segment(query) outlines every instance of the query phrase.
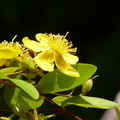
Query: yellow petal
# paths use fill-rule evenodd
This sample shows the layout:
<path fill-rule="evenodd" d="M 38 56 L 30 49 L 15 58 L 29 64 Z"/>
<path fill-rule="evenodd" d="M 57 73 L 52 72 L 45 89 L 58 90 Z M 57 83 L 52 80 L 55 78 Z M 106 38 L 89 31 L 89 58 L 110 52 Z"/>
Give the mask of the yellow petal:
<path fill-rule="evenodd" d="M 35 35 L 36 39 L 40 42 L 42 42 L 47 43 L 48 35 L 41 33 L 39 33 Z"/>
<path fill-rule="evenodd" d="M 44 46 L 41 44 L 35 41 L 31 40 L 27 37 L 24 37 L 22 40 L 25 46 L 30 49 L 36 52 L 44 51 L 44 50 L 48 49 L 48 46 Z"/>
<path fill-rule="evenodd" d="M 7 59 L 1 58 L 0 59 L 0 66 L 3 66 L 5 63 Z"/>
<path fill-rule="evenodd" d="M 14 57 L 15 57 L 15 53 L 14 49 L 13 49 L 9 47 L 4 47 L 0 49 L 0 58 L 11 59 Z"/>
<path fill-rule="evenodd" d="M 39 43 L 43 46 L 49 47 L 50 37 L 49 39 L 48 35 L 40 33 L 38 34 L 35 35 L 35 36 Z"/>
<path fill-rule="evenodd" d="M 34 59 L 37 65 L 42 69 L 46 71 L 53 71 L 54 69 L 54 63 L 53 63 L 55 59 L 55 52 L 51 50 L 47 50 L 47 51 L 42 52 L 37 55 Z"/>
<path fill-rule="evenodd" d="M 79 73 L 72 67 L 66 62 L 60 54 L 56 54 L 56 58 L 55 61 L 56 65 L 59 69 L 60 71 L 69 76 L 76 77 L 80 77 Z"/>
<path fill-rule="evenodd" d="M 70 64 L 76 64 L 78 62 L 79 58 L 76 56 L 69 53 L 66 53 L 62 55 L 65 61 Z"/>

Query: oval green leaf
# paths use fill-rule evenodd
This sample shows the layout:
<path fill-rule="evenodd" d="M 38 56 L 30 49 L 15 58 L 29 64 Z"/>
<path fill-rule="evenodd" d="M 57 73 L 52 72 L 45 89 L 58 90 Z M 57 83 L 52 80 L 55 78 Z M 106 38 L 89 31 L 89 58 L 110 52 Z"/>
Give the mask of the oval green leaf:
<path fill-rule="evenodd" d="M 93 108 L 108 109 L 116 106 L 120 106 L 116 103 L 105 99 L 93 97 L 83 96 L 72 96 L 74 97 L 69 98 L 62 102 L 62 106 L 65 107 L 70 105 L 74 105 L 87 108 Z"/>
<path fill-rule="evenodd" d="M 26 93 L 22 90 L 21 90 L 19 95 L 20 97 L 19 96 L 20 101 L 24 101 L 24 102 L 28 107 L 28 109 L 35 109 L 39 107 L 43 104 L 44 100 L 45 99 L 41 96 L 40 95 L 38 99 L 36 99 L 36 100 L 31 97 Z"/>
<path fill-rule="evenodd" d="M 80 76 L 81 77 L 71 77 L 66 75 L 62 73 L 57 69 L 54 70 L 54 71 L 47 74 L 39 81 L 36 87 L 39 90 L 43 93 L 51 93 L 55 92 L 66 91 L 74 88 L 80 85 L 86 81 L 96 72 L 97 68 L 96 66 L 89 64 L 79 64 L 72 66 L 79 72 Z"/>
<path fill-rule="evenodd" d="M 9 79 L 10 81 L 14 83 L 14 84 L 18 86 L 23 90 L 34 99 L 38 99 L 39 97 L 39 93 L 35 87 L 31 84 L 25 81 L 17 79 Z"/>
<path fill-rule="evenodd" d="M 51 100 L 54 101 L 57 105 L 61 106 L 61 103 L 67 99 L 68 99 L 68 97 L 62 96 L 58 96 L 56 97 L 55 97 Z"/>
<path fill-rule="evenodd" d="M 3 72 L 1 73 L 5 74 L 13 73 L 17 70 L 21 68 L 17 67 L 9 67 L 7 68 L 1 69 L 0 72 Z"/>
<path fill-rule="evenodd" d="M 3 73 L 0 71 L 0 79 L 9 79 L 9 77 L 8 77 Z"/>

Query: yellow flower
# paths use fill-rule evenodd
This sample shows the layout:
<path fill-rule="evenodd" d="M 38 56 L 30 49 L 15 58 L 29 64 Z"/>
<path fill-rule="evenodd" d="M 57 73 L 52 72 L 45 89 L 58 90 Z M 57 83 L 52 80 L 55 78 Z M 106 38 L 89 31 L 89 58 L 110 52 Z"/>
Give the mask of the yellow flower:
<path fill-rule="evenodd" d="M 9 42 L 5 40 L 4 41 L 0 43 L 0 66 L 4 65 L 4 63 L 5 63 L 7 59 L 13 59 L 14 58 L 19 59 L 19 56 L 23 55 L 25 48 L 23 45 L 19 44 L 19 42 L 15 42 L 11 41 L 13 42 Z"/>
<path fill-rule="evenodd" d="M 74 55 L 71 54 L 76 52 L 76 48 L 70 48 L 72 47 L 72 43 L 67 41 L 68 40 L 64 38 L 67 36 L 62 36 L 58 34 L 59 35 L 50 34 L 46 34 L 38 33 L 40 34 L 36 34 L 36 38 L 38 42 L 31 40 L 27 37 L 25 37 L 23 38 L 23 42 L 25 45 L 27 47 L 33 51 L 37 53 L 38 53 L 35 57 L 34 59 L 37 65 L 41 68 L 46 71 L 53 71 L 54 69 L 54 63 L 55 63 L 57 67 L 58 67 L 60 71 L 67 75 L 75 77 L 79 77 L 79 73 L 72 67 L 71 68 L 70 64 L 76 64 L 78 61 L 78 57 Z"/>

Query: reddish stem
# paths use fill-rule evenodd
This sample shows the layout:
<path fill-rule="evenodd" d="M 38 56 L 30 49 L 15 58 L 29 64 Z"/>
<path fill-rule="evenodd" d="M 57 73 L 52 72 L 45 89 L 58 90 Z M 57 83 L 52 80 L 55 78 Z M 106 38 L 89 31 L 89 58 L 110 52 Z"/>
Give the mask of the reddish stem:
<path fill-rule="evenodd" d="M 10 110 L 0 109 L 0 111 L 12 112 L 14 112 Z"/>
<path fill-rule="evenodd" d="M 17 72 L 6 74 L 6 76 L 16 75 L 19 74 L 24 73 L 24 71 L 19 71 L 21 72 Z"/>
<path fill-rule="evenodd" d="M 55 95 L 68 97 L 72 95 L 74 91 L 74 88 L 69 94 L 65 94 L 57 93 L 50 93 L 54 95 Z"/>
<path fill-rule="evenodd" d="M 50 109 L 48 108 L 43 110 L 51 110 L 56 111 L 60 111 L 60 113 L 63 113 L 68 115 L 72 117 L 77 120 L 82 120 L 82 119 L 75 115 L 67 111 L 60 106 L 56 104 L 53 100 L 47 97 L 42 93 L 39 91 L 42 96 L 47 100 L 52 103 L 58 107 L 60 108 L 58 109 Z M 40 110 L 40 109 L 39 108 L 39 110 Z"/>
<path fill-rule="evenodd" d="M 20 88 L 18 86 L 9 82 L 0 80 L 0 83 L 4 83 L 3 84 L 15 87 L 16 87 Z"/>
<path fill-rule="evenodd" d="M 41 109 L 36 109 L 39 111 L 49 111 L 47 110 L 52 111 L 60 111 L 56 113 L 54 114 L 56 115 L 61 113 L 66 114 L 72 117 L 77 120 L 82 120 L 82 119 L 75 115 L 63 109 L 59 109 L 47 108 L 43 108 Z"/>

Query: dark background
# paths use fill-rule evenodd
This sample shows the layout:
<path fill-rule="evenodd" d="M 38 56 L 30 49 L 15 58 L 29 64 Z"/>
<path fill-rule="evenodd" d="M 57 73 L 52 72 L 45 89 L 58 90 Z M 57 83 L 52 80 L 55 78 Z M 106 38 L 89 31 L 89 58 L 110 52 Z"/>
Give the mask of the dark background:
<path fill-rule="evenodd" d="M 116 94 L 119 90 L 120 78 L 119 70 L 120 66 L 120 34 L 120 4 L 115 1 L 97 0 L 0 0 L 0 41 L 3 41 L 5 39 L 9 41 L 15 36 L 13 35 L 18 35 L 16 40 L 21 42 L 23 37 L 28 36 L 32 39 L 35 39 L 35 34 L 40 32 L 45 33 L 52 33 L 56 34 L 59 33 L 65 35 L 68 30 L 69 34 L 67 37 L 68 40 L 73 42 L 74 46 L 78 48 L 77 54 L 81 60 L 78 62 L 95 64 L 98 68 L 96 74 L 99 74 L 100 76 L 94 80 L 94 85 L 90 93 L 91 96 L 99 97 L 111 100 L 113 100 Z M 66 109 L 86 120 L 99 120 L 105 110 L 91 109 L 79 108 L 77 107 L 71 106 Z M 72 119 L 67 116 L 63 116 L 59 115 L 55 118 L 51 118 L 59 120 Z"/>

